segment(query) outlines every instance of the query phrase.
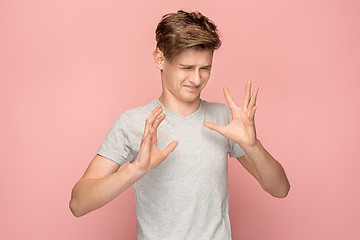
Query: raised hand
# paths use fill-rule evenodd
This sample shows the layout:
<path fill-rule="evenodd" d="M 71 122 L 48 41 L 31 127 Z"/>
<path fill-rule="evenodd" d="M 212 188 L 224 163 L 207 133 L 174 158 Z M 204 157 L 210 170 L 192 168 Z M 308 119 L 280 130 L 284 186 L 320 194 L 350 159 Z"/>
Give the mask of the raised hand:
<path fill-rule="evenodd" d="M 232 121 L 226 126 L 221 126 L 211 122 L 205 122 L 204 125 L 210 129 L 218 132 L 229 139 L 237 143 L 242 147 L 247 146 L 251 146 L 255 144 L 257 139 L 256 136 L 255 122 L 254 121 L 256 109 L 256 100 L 259 88 L 255 87 L 251 95 L 251 82 L 250 80 L 246 82 L 245 94 L 244 99 L 241 108 L 237 107 L 233 100 L 227 87 L 224 87 L 224 94 L 228 105 L 231 111 L 232 117 Z"/>
<path fill-rule="evenodd" d="M 134 162 L 139 168 L 141 170 L 147 172 L 156 167 L 165 160 L 168 155 L 175 149 L 179 142 L 175 141 L 171 142 L 165 149 L 161 151 L 157 146 L 157 128 L 160 124 L 165 118 L 164 114 L 158 117 L 162 112 L 161 104 L 159 106 L 155 108 L 145 121 L 145 126 L 144 133 L 138 154 L 136 159 Z"/>

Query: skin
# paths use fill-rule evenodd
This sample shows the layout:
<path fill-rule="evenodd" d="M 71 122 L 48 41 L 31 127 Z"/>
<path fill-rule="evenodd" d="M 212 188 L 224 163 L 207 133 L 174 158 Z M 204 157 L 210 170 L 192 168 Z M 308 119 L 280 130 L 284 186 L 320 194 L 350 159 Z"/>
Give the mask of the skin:
<path fill-rule="evenodd" d="M 232 114 L 232 121 L 226 126 L 220 126 L 214 123 L 209 122 L 205 122 L 204 126 L 210 129 L 218 132 L 229 139 L 240 145 L 245 152 L 245 155 L 237 159 L 252 176 L 259 182 L 263 189 L 273 196 L 281 198 L 286 197 L 290 189 L 290 185 L 284 170 L 279 162 L 268 153 L 259 140 L 256 135 L 255 121 L 256 103 L 259 87 L 255 87 L 252 93 L 251 89 L 252 81 L 247 81 L 242 106 L 238 107 L 233 100 L 227 87 L 223 88 L 225 98 Z M 213 51 L 208 50 L 202 51 L 191 49 L 185 50 L 171 60 L 167 61 L 160 49 L 154 50 L 154 60 L 156 65 L 161 72 L 163 87 L 163 93 L 159 99 L 166 108 L 184 115 L 188 115 L 194 112 L 199 108 L 200 102 L 200 95 L 209 80 L 213 55 Z M 195 86 L 196 88 L 190 90 L 187 86 Z"/>
<path fill-rule="evenodd" d="M 90 163 L 84 174 L 73 188 L 69 206 L 74 216 L 79 217 L 103 206 L 115 198 L 141 178 L 148 172 L 160 165 L 178 145 L 177 141 L 172 142 L 162 151 L 157 146 L 157 128 L 166 117 L 164 114 L 160 116 L 163 111 L 160 104 L 152 112 L 145 121 L 144 132 L 137 157 L 134 162 L 121 168 L 118 164 L 97 154 Z M 254 120 L 256 109 L 256 100 L 258 92 L 257 86 L 251 94 L 251 81 L 247 81 L 244 100 L 240 108 L 236 106 L 227 87 L 224 87 L 224 95 L 232 113 L 233 120 L 226 126 L 222 126 L 209 122 L 205 122 L 204 126 L 219 133 L 237 143 L 242 147 L 246 154 L 237 159 L 244 167 L 260 184 L 267 192 L 276 197 L 285 197 L 288 193 L 290 186 L 282 166 L 266 150 L 257 139 Z M 186 116 L 196 111 L 200 104 L 200 95 L 210 77 L 213 51 L 200 51 L 192 49 L 187 49 L 176 56 L 170 61 L 166 60 L 161 51 L 157 48 L 153 54 L 155 64 L 161 72 L 163 91 L 159 99 L 166 108 Z"/>
<path fill-rule="evenodd" d="M 162 112 L 161 105 L 154 109 L 145 122 L 144 134 L 141 143 L 138 154 L 134 162 L 119 169 L 119 165 L 113 161 L 99 155 L 95 156 L 82 177 L 73 188 L 70 201 L 69 206 L 74 216 L 80 217 L 90 212 L 103 206 L 115 198 L 141 178 L 149 171 L 163 162 L 166 158 L 177 146 L 177 141 L 171 142 L 164 150 L 160 150 L 157 146 L 157 138 L 156 136 L 157 128 L 165 118 L 165 115 L 158 117 Z"/>
<path fill-rule="evenodd" d="M 213 56 L 213 51 L 200 51 L 192 49 L 186 49 L 169 61 L 165 59 L 162 53 L 159 49 L 156 49 L 153 54 L 155 63 L 158 68 L 161 72 L 162 84 L 163 91 L 159 99 L 159 100 L 166 108 L 186 116 L 196 111 L 200 105 L 200 95 L 207 83 L 210 77 L 212 60 Z"/>
<path fill-rule="evenodd" d="M 236 158 L 252 176 L 253 175 L 265 191 L 275 197 L 282 198 L 286 197 L 290 189 L 290 185 L 283 168 L 279 162 L 263 147 L 259 139 L 257 138 L 255 125 L 256 99 L 260 88 L 256 86 L 251 94 L 251 81 L 247 81 L 245 89 L 244 99 L 241 107 L 238 107 L 231 96 L 227 86 L 224 87 L 224 94 L 228 105 L 232 114 L 232 121 L 226 126 L 220 126 L 214 123 L 206 122 L 203 124 L 208 128 L 218 132 L 229 139 L 240 145 L 245 152 L 245 156 Z"/>

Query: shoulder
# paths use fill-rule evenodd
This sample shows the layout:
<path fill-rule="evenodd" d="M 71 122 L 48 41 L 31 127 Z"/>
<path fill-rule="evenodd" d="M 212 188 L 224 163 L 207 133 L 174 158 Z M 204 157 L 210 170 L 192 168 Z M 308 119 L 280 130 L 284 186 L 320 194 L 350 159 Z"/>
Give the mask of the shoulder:
<path fill-rule="evenodd" d="M 130 117 L 143 116 L 147 116 L 152 112 L 155 107 L 156 109 L 156 101 L 154 100 L 144 105 L 140 106 L 130 109 L 124 111 L 125 114 Z"/>
<path fill-rule="evenodd" d="M 123 124 L 135 126 L 135 125 L 139 124 L 143 125 L 145 120 L 150 114 L 156 106 L 154 105 L 156 105 L 155 101 L 151 101 L 150 103 L 130 109 L 128 109 L 122 112 L 116 120 L 117 124 L 125 125 Z"/>
<path fill-rule="evenodd" d="M 231 120 L 231 112 L 229 108 L 225 104 L 216 102 L 208 102 L 204 100 L 202 101 L 205 111 L 205 121 L 213 122 L 223 126 L 227 125 Z"/>
<path fill-rule="evenodd" d="M 230 109 L 225 104 L 216 102 L 207 102 L 206 100 L 202 100 L 202 103 L 207 114 L 214 115 L 218 116 L 218 115 L 222 116 L 226 116 L 230 113 L 231 113 Z"/>

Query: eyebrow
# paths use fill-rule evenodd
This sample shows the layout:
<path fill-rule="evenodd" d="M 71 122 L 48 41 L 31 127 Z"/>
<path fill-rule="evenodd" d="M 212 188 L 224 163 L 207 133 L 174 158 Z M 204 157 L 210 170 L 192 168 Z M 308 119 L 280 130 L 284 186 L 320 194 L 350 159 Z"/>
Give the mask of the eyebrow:
<path fill-rule="evenodd" d="M 181 66 L 184 67 L 193 67 L 194 65 L 178 64 Z M 212 65 L 210 64 L 205 65 L 201 66 L 201 68 L 206 67 L 207 68 L 211 68 Z"/>

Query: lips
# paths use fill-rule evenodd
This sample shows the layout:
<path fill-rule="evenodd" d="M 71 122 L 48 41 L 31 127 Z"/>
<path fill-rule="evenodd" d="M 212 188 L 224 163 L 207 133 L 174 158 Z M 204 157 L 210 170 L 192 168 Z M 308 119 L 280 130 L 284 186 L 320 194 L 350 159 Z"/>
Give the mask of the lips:
<path fill-rule="evenodd" d="M 193 90 L 195 90 L 199 88 L 198 86 L 197 86 L 183 85 L 187 88 Z"/>

